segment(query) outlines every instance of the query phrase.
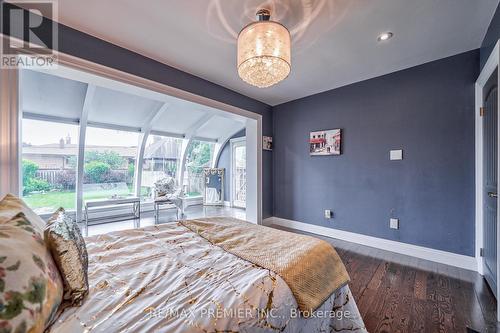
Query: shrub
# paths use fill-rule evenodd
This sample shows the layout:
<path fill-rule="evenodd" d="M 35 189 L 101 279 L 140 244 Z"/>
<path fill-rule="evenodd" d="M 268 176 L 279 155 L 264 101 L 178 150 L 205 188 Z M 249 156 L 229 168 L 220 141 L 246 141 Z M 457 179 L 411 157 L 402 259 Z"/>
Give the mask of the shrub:
<path fill-rule="evenodd" d="M 88 179 L 92 182 L 96 183 L 100 183 L 104 182 L 103 179 L 107 173 L 109 173 L 111 169 L 110 165 L 106 163 L 97 161 L 93 161 L 88 163 L 84 166 L 86 176 L 88 176 Z"/>
<path fill-rule="evenodd" d="M 24 159 L 22 160 L 23 184 L 23 194 L 25 194 L 37 191 L 49 191 L 52 187 L 47 181 L 42 179 L 36 178 L 36 174 L 39 168 L 39 166 L 35 162 L 28 160 Z"/>
<path fill-rule="evenodd" d="M 114 170 L 110 170 L 110 171 L 102 175 L 101 182 L 104 183 L 114 183 L 125 182 L 127 178 L 127 176 L 125 172 L 116 171 Z"/>
<path fill-rule="evenodd" d="M 23 191 L 25 194 L 27 193 L 44 191 L 48 191 L 51 189 L 51 185 L 46 181 L 42 179 L 34 178 L 32 178 L 28 180 L 26 184 L 24 184 Z"/>
<path fill-rule="evenodd" d="M 73 170 L 64 170 L 57 173 L 54 181 L 57 187 L 60 188 L 67 190 L 71 190 L 75 188 L 76 182 L 76 172 Z"/>
<path fill-rule="evenodd" d="M 28 184 L 29 180 L 33 179 L 36 175 L 36 173 L 39 169 L 38 165 L 34 162 L 23 158 L 22 162 L 23 182 L 23 186 L 25 186 Z"/>

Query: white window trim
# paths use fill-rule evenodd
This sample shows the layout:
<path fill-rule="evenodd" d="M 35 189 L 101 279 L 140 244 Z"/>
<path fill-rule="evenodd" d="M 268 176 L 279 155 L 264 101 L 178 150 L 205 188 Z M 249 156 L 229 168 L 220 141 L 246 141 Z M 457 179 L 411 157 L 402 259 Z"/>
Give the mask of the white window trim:
<path fill-rule="evenodd" d="M 77 161 L 76 184 L 76 221 L 80 222 L 82 218 L 83 206 L 83 189 L 84 167 L 85 142 L 86 138 L 87 125 L 88 117 L 91 107 L 92 102 L 95 94 L 96 88 L 95 86 L 89 84 L 87 88 L 79 124 L 78 149 Z"/>
<path fill-rule="evenodd" d="M 187 153 L 188 149 L 191 143 L 195 140 L 194 136 L 199 129 L 211 119 L 212 119 L 214 114 L 208 113 L 197 121 L 187 130 L 182 144 L 181 153 L 180 160 L 179 158 L 180 164 L 178 170 L 178 185 L 183 186 L 184 175 L 186 168 L 185 163 L 186 165 Z"/>
<path fill-rule="evenodd" d="M 243 125 L 242 127 L 231 131 L 222 136 L 219 139 L 215 145 L 212 162 L 212 164 L 211 162 L 212 168 L 216 168 L 220 158 L 220 156 L 224 148 L 231 138 L 245 128 Z"/>
<path fill-rule="evenodd" d="M 139 140 L 140 144 L 137 153 L 136 161 L 134 178 L 135 196 L 140 197 L 141 195 L 142 176 L 144 156 L 147 140 L 151 131 L 152 126 L 161 116 L 168 108 L 170 106 L 164 102 L 157 111 L 153 112 L 151 116 L 145 123 L 141 130 L 142 134 Z"/>

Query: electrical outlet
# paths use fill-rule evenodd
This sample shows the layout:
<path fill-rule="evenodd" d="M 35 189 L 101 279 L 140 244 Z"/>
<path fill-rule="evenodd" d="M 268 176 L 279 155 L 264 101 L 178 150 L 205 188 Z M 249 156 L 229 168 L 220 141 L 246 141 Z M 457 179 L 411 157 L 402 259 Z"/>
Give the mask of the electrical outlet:
<path fill-rule="evenodd" d="M 390 228 L 393 229 L 399 229 L 399 219 L 394 218 L 390 218 Z"/>
<path fill-rule="evenodd" d="M 333 212 L 330 210 L 325 210 L 324 213 L 325 218 L 327 219 L 331 219 L 333 216 Z"/>

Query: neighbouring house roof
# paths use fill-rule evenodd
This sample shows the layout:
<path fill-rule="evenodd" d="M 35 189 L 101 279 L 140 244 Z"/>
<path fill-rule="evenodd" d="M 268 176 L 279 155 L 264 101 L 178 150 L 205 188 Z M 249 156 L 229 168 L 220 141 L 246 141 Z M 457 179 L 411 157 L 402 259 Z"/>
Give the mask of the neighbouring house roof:
<path fill-rule="evenodd" d="M 78 155 L 78 144 L 66 144 L 62 147 L 59 143 L 55 144 L 35 145 L 23 144 L 22 153 L 29 155 L 44 155 L 67 156 Z M 86 147 L 86 151 L 99 151 L 97 152 L 113 151 L 117 153 L 121 156 L 129 158 L 135 158 L 137 153 L 137 147 L 128 147 L 106 146 L 95 146 L 91 145 Z"/>

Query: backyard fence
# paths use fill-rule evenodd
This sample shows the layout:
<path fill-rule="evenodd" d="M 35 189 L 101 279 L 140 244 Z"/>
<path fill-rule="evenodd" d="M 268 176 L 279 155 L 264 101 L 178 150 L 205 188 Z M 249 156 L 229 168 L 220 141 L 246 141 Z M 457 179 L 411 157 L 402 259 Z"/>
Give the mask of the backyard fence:
<path fill-rule="evenodd" d="M 203 173 L 194 173 L 188 172 L 187 183 L 187 192 L 190 193 L 196 193 L 203 194 L 204 188 L 204 181 L 205 179 Z"/>
<path fill-rule="evenodd" d="M 60 173 L 64 171 L 65 170 L 38 170 L 36 173 L 36 178 L 45 180 L 46 181 L 50 184 L 55 185 L 57 182 L 59 172 Z"/>
<path fill-rule="evenodd" d="M 67 177 L 61 177 L 68 173 L 74 174 L 69 177 L 74 179 L 72 180 L 76 182 L 76 174 L 74 170 L 68 169 L 57 169 L 53 170 L 43 169 L 37 171 L 35 177 L 46 181 L 50 184 L 54 186 L 61 185 L 60 183 L 62 179 L 69 178 Z M 116 173 L 125 183 L 130 184 L 133 182 L 133 177 L 128 170 L 112 170 L 112 172 Z M 115 182 L 114 180 L 109 182 Z"/>

